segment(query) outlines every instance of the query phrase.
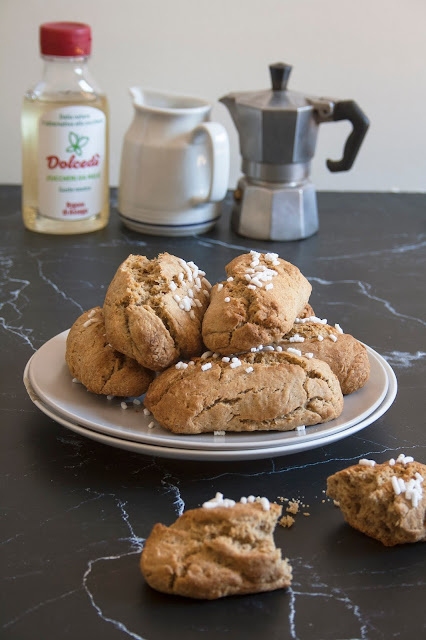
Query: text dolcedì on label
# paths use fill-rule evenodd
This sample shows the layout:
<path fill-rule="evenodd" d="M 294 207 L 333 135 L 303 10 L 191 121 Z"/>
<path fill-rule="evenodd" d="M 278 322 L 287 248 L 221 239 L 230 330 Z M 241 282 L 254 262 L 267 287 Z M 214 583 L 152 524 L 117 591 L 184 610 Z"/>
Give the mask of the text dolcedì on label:
<path fill-rule="evenodd" d="M 56 219 L 83 219 L 99 214 L 102 207 L 103 192 L 102 188 L 105 159 L 105 134 L 106 120 L 105 115 L 101 110 L 87 106 L 70 106 L 52 110 L 44 113 L 39 122 L 38 184 L 39 194 L 39 211 L 44 216 Z"/>

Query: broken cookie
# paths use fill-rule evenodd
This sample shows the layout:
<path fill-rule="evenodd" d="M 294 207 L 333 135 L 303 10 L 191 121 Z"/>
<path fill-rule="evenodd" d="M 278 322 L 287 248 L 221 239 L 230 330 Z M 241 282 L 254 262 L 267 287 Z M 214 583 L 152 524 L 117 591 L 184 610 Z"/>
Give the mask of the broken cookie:
<path fill-rule="evenodd" d="M 195 264 L 164 252 L 152 260 L 140 255 L 130 255 L 119 267 L 107 291 L 104 304 L 105 322 L 108 341 L 119 351 L 133 358 L 147 368 L 156 371 L 161 371 L 181 358 L 188 358 L 198 355 L 202 352 L 201 323 L 209 301 L 210 283 L 204 278 L 205 274 Z"/>
<path fill-rule="evenodd" d="M 142 573 L 150 587 L 162 592 L 200 599 L 214 599 L 232 595 L 262 592 L 288 587 L 292 577 L 291 567 L 286 559 L 282 559 L 280 550 L 275 547 L 273 532 L 281 512 L 281 507 L 271 503 L 265 498 L 245 498 L 239 503 L 224 498 L 219 492 L 215 498 L 205 503 L 202 508 L 187 511 L 169 527 L 157 523 L 146 541 L 140 563 Z"/>
<path fill-rule="evenodd" d="M 327 481 L 327 495 L 335 501 L 342 512 L 345 519 L 352 527 L 381 542 L 386 546 L 422 541 L 426 541 L 426 491 L 424 491 L 426 474 L 426 465 L 414 461 L 412 457 L 401 454 L 396 460 L 392 459 L 382 464 L 378 464 L 373 460 L 361 459 L 358 464 L 342 470 L 329 477 Z"/>

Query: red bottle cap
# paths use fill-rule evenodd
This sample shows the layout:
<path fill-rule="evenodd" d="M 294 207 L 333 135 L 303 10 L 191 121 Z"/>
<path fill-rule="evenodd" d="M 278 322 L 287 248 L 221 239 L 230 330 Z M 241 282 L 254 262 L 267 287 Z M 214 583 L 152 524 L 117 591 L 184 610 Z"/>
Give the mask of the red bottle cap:
<path fill-rule="evenodd" d="M 77 57 L 90 55 L 91 49 L 91 30 L 89 25 L 83 23 L 71 22 L 53 22 L 40 25 L 40 50 L 43 55 L 71 57 Z"/>

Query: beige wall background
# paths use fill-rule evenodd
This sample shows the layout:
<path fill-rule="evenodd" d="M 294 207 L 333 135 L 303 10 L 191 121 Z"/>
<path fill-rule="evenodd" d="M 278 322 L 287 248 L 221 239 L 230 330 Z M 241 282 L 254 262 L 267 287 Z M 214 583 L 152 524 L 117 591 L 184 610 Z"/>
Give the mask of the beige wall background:
<path fill-rule="evenodd" d="M 227 0 L 0 0 L 0 58 L 1 118 L 0 183 L 19 183 L 21 179 L 20 146 L 20 109 L 23 93 L 41 77 L 42 65 L 38 50 L 38 25 L 44 21 L 72 20 L 90 23 L 93 33 L 92 74 L 108 96 L 110 104 L 111 184 L 117 186 L 122 140 L 132 118 L 132 108 L 127 88 L 136 85 L 204 97 L 214 104 L 212 117 L 227 128 L 231 142 L 231 164 L 230 187 L 234 187 L 240 173 L 240 161 L 237 135 L 226 108 L 216 100 L 229 91 L 269 89 L 269 62 L 284 61 L 293 65 L 289 88 L 312 94 L 356 100 L 371 120 L 371 126 L 352 171 L 338 174 L 329 173 L 325 165 L 326 158 L 339 158 L 351 126 L 346 123 L 322 124 L 311 175 L 319 190 L 426 191 L 426 0 Z"/>

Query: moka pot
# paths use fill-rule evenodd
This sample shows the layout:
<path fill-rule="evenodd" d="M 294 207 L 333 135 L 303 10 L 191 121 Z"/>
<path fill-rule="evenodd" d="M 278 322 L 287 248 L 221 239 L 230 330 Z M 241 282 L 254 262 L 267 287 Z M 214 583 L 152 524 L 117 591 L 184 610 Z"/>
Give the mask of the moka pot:
<path fill-rule="evenodd" d="M 329 98 L 315 97 L 288 90 L 287 85 L 292 66 L 282 63 L 269 65 L 273 89 L 264 91 L 230 93 L 219 100 L 228 107 L 239 134 L 243 177 L 239 182 L 235 194 L 236 205 L 232 216 L 232 226 L 238 234 L 251 238 L 282 241 L 302 239 L 312 235 L 318 230 L 318 214 L 315 188 L 309 178 L 311 162 L 315 152 L 318 128 L 321 123 L 343 120 L 349 120 L 353 128 L 345 144 L 343 156 L 339 161 L 327 160 L 327 167 L 331 172 L 346 171 L 351 168 L 369 126 L 369 120 L 354 100 L 337 100 Z"/>

